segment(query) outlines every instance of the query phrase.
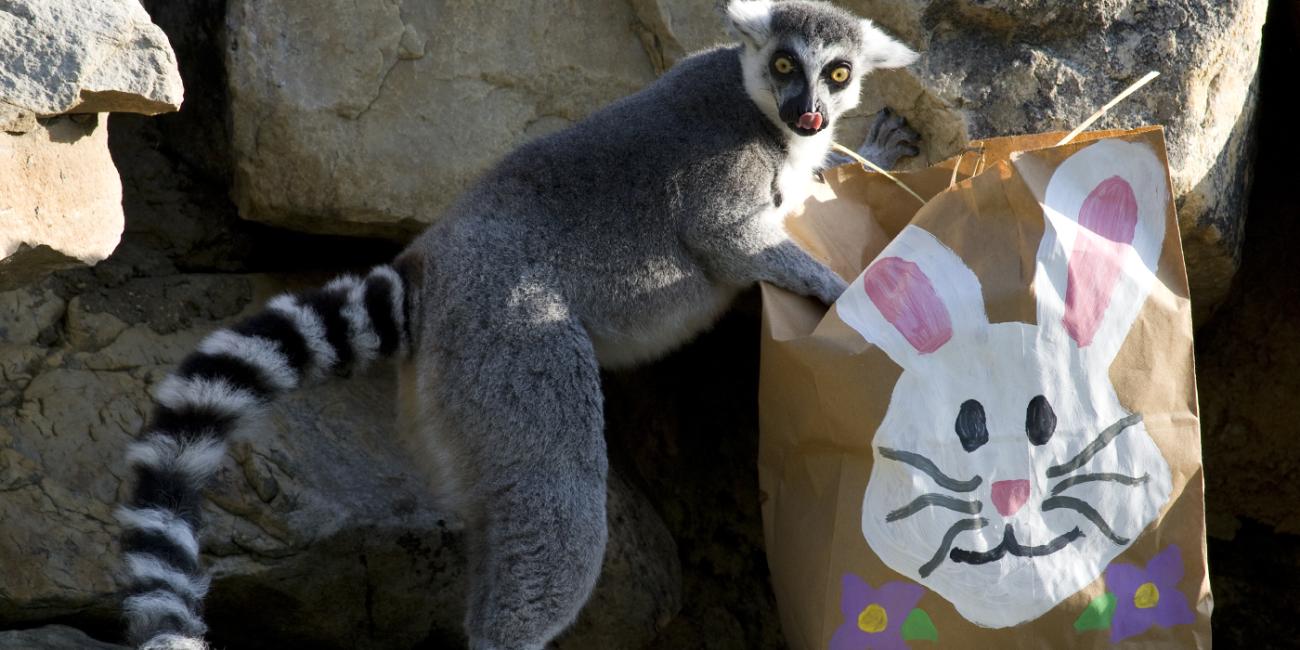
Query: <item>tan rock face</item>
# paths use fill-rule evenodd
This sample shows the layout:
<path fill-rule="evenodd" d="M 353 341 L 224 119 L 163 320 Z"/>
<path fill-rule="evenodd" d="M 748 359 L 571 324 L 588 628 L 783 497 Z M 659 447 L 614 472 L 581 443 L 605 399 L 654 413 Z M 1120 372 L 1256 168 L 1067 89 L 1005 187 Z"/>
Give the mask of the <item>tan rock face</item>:
<path fill-rule="evenodd" d="M 10 0 L 0 7 L 0 291 L 26 284 L 49 272 L 78 264 L 95 264 L 114 251 L 123 230 L 121 185 L 107 146 L 106 112 L 160 113 L 179 109 L 183 92 L 176 60 L 165 35 L 152 22 L 137 0 Z"/>
<path fill-rule="evenodd" d="M 654 79 L 655 70 L 634 27 L 638 19 L 627 3 L 586 0 L 579 2 L 354 2 L 347 0 L 272 3 L 232 0 L 228 10 L 230 48 L 227 62 L 232 104 L 237 201 L 245 218 L 317 232 L 399 235 L 414 233 L 433 221 L 466 184 L 519 142 L 569 123 Z"/>
<path fill-rule="evenodd" d="M 0 13 L 0 99 L 43 117 L 65 113 L 130 112 L 153 114 L 178 110 L 184 94 L 174 54 L 164 33 L 154 25 L 137 0 L 97 0 L 92 4 L 82 0 L 11 0 Z"/>
<path fill-rule="evenodd" d="M 32 121 L 32 130 L 25 133 L 0 133 L 0 290 L 21 286 L 53 270 L 79 264 L 94 264 L 108 256 L 117 246 L 124 225 L 121 184 L 108 150 L 106 121 L 101 116 L 89 115 Z"/>

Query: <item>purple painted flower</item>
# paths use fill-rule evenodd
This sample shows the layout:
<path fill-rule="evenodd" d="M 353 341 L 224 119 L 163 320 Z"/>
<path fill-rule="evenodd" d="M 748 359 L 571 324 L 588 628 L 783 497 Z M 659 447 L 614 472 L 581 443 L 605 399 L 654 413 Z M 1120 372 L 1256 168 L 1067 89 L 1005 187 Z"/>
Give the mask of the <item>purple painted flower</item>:
<path fill-rule="evenodd" d="M 1195 616 L 1177 585 L 1183 575 L 1181 552 L 1178 546 L 1171 544 L 1149 561 L 1144 569 L 1128 563 L 1112 563 L 1105 572 L 1105 581 L 1117 599 L 1111 626 L 1111 641 L 1116 642 L 1141 633 L 1153 626 L 1168 627 L 1195 622 Z"/>
<path fill-rule="evenodd" d="M 831 639 L 830 650 L 903 650 L 908 647 L 902 637 L 901 630 L 904 622 L 923 594 L 923 590 L 919 585 L 897 581 L 884 584 L 880 589 L 874 589 L 867 583 L 853 574 L 843 574 L 840 608 L 845 620 Z"/>

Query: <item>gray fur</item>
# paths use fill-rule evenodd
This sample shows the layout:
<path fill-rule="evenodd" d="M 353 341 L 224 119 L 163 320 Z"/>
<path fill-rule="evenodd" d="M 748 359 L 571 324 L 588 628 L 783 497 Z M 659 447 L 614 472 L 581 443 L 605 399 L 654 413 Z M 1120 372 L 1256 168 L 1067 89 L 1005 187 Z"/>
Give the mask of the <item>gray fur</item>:
<path fill-rule="evenodd" d="M 475 184 L 393 263 L 405 287 L 406 323 L 401 368 L 401 425 L 420 457 L 428 460 L 440 497 L 464 519 L 471 565 L 466 630 L 472 650 L 540 650 L 575 619 L 597 580 L 606 541 L 606 458 L 600 368 L 632 365 L 659 357 L 711 326 L 739 291 L 762 280 L 830 304 L 846 283 L 787 239 L 782 214 L 805 198 L 815 169 L 827 158 L 831 130 L 804 137 L 776 114 L 783 89 L 767 72 L 774 47 L 788 47 L 809 70 L 820 71 L 829 60 L 849 60 L 855 73 L 849 85 L 833 93 L 815 78 L 808 81 L 828 126 L 858 101 L 859 79 L 881 61 L 899 61 L 897 50 L 882 56 L 867 50 L 870 24 L 821 2 L 737 2 L 727 8 L 742 45 L 705 51 L 682 61 L 657 82 L 566 129 L 521 146 Z M 273 306 L 294 319 L 317 358 L 329 358 L 329 345 L 311 312 L 282 300 Z M 352 332 L 356 348 L 374 349 L 367 333 Z M 366 329 L 358 311 L 348 318 L 354 330 Z"/>

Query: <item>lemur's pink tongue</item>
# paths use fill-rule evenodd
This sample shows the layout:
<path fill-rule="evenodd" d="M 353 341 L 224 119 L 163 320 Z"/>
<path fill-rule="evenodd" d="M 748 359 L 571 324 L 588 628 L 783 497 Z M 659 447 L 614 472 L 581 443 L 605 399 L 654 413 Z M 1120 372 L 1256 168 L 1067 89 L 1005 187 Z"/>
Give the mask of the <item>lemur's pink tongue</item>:
<path fill-rule="evenodd" d="M 797 123 L 799 128 L 815 130 L 820 130 L 824 121 L 821 113 L 808 112 L 801 115 Z"/>

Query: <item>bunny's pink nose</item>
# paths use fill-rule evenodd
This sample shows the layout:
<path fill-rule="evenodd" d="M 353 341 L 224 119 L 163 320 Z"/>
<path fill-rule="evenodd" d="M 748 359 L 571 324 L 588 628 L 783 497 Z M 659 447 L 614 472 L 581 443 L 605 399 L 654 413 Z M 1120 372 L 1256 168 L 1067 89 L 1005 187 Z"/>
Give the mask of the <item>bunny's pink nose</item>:
<path fill-rule="evenodd" d="M 1006 480 L 994 482 L 991 487 L 991 498 L 998 512 L 1004 517 L 1012 516 L 1021 508 L 1028 499 L 1030 494 L 1030 484 L 1028 480 Z"/>

